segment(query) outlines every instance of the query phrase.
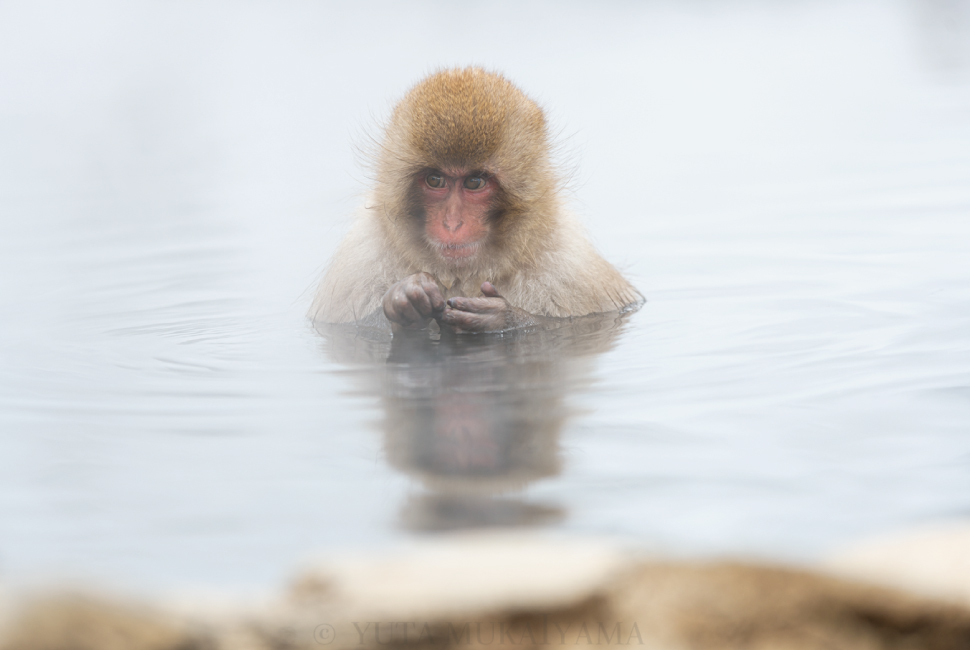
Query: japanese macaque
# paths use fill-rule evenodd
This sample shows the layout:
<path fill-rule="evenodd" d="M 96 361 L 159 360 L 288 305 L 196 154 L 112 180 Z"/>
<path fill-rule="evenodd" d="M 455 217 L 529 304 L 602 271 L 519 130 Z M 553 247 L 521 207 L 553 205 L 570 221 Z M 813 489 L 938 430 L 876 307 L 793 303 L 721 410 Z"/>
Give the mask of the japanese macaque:
<path fill-rule="evenodd" d="M 311 312 L 314 321 L 421 329 L 436 321 L 441 329 L 456 332 L 492 332 L 539 325 L 548 320 L 628 310 L 644 302 L 638 291 L 591 246 L 576 218 L 564 208 L 560 183 L 552 165 L 546 120 L 539 106 L 503 77 L 475 67 L 437 72 L 412 88 L 393 111 L 375 164 L 377 186 L 335 256 L 318 289 Z"/>

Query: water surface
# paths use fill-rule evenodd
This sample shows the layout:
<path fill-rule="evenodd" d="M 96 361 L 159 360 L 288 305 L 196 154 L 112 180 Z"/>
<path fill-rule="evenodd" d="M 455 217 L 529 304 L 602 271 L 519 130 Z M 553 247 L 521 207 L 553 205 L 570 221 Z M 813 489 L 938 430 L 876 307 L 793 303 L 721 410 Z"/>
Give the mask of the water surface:
<path fill-rule="evenodd" d="M 970 513 L 970 3 L 958 0 L 911 2 L 534 3 L 440 11 L 438 5 L 277 3 L 7 4 L 0 6 L 0 581 L 79 575 L 138 587 L 274 585 L 308 554 L 333 548 L 374 547 L 470 526 L 529 526 L 556 532 L 618 535 L 651 550 L 686 555 L 742 555 L 808 562 L 859 536 Z M 548 109 L 558 132 L 572 199 L 605 256 L 624 268 L 650 302 L 627 318 L 592 319 L 540 334 L 441 341 L 426 336 L 392 342 L 360 332 L 316 331 L 304 318 L 313 284 L 370 180 L 355 151 L 396 97 L 429 69 L 475 62 L 504 71 Z"/>

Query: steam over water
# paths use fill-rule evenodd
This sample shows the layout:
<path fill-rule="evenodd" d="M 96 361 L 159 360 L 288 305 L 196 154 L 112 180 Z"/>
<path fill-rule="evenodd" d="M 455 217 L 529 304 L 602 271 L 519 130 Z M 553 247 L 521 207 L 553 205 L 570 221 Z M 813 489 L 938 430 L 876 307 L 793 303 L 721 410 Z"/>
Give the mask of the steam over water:
<path fill-rule="evenodd" d="M 7 3 L 0 6 L 0 582 L 77 575 L 148 589 L 199 583 L 228 586 L 276 584 L 306 555 L 335 548 L 376 547 L 443 530 L 497 526 L 619 536 L 647 549 L 678 555 L 739 555 L 808 562 L 857 537 L 970 513 L 970 1 L 807 2 L 493 3 L 490 9 L 415 3 Z M 406 87 L 437 66 L 474 63 L 502 71 L 549 110 L 575 205 L 604 255 L 625 269 L 649 302 L 628 317 L 582 319 L 550 332 L 452 340 L 416 336 L 391 342 L 371 332 L 312 328 L 304 317 L 314 283 L 371 180 L 355 153 Z"/>

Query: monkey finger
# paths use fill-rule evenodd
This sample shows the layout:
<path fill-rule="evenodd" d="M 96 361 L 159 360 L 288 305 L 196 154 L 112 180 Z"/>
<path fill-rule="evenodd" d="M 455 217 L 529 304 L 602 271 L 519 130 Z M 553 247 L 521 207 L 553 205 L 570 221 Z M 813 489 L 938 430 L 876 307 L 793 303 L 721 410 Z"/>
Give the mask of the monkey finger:
<path fill-rule="evenodd" d="M 384 314 L 387 319 L 393 322 L 400 322 L 399 309 L 399 302 L 390 296 L 386 296 L 382 305 Z"/>
<path fill-rule="evenodd" d="M 466 332 L 488 332 L 501 331 L 504 327 L 505 320 L 500 316 L 493 313 L 487 314 L 478 314 L 449 309 L 445 311 L 445 316 L 442 320 L 455 329 Z"/>
<path fill-rule="evenodd" d="M 448 300 L 448 306 L 455 310 L 473 313 L 484 313 L 498 311 L 504 311 L 507 307 L 503 300 L 492 298 L 470 298 L 456 297 Z"/>
<path fill-rule="evenodd" d="M 433 280 L 422 284 L 425 293 L 429 299 L 432 311 L 435 313 L 443 311 L 445 307 L 445 299 L 437 284 Z"/>
<path fill-rule="evenodd" d="M 388 318 L 404 325 L 409 326 L 419 323 L 426 320 L 413 306 L 410 302 L 406 300 L 398 302 L 394 305 L 394 317 Z"/>
<path fill-rule="evenodd" d="M 485 281 L 481 286 L 481 290 L 483 294 L 487 297 L 500 297 L 499 293 L 492 283 Z"/>
<path fill-rule="evenodd" d="M 439 320 L 457 331 L 472 332 L 484 331 L 484 321 L 483 317 L 479 315 L 452 309 L 446 309 Z"/>
<path fill-rule="evenodd" d="M 414 309 L 424 317 L 429 317 L 434 309 L 430 298 L 427 294 L 424 288 L 420 285 L 415 284 L 407 287 L 405 293 L 407 300 Z"/>

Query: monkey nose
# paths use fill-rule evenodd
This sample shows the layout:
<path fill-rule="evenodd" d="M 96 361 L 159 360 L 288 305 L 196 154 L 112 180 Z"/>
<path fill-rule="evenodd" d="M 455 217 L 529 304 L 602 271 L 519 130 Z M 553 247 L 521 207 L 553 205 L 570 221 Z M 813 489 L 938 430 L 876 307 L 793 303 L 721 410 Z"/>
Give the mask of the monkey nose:
<path fill-rule="evenodd" d="M 464 222 L 460 219 L 456 220 L 445 219 L 443 225 L 446 231 L 451 232 L 455 232 L 462 227 Z"/>

